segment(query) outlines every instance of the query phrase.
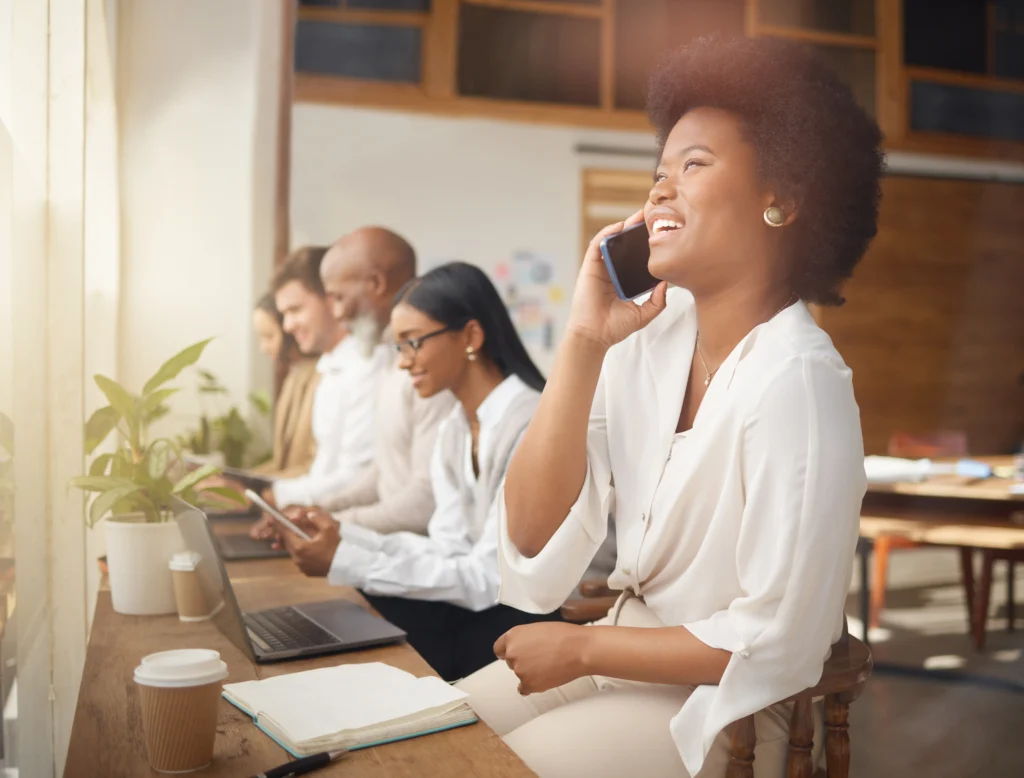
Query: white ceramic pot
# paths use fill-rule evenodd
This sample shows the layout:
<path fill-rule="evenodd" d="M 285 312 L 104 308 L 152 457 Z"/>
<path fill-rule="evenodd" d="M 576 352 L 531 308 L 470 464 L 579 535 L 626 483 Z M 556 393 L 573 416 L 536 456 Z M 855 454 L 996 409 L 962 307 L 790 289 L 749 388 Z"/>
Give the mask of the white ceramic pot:
<path fill-rule="evenodd" d="M 172 519 L 158 523 L 147 523 L 141 514 L 125 514 L 115 518 L 109 517 L 104 521 L 106 528 L 107 559 L 113 609 L 119 613 L 129 615 L 147 615 L 172 614 L 177 612 L 172 575 L 169 569 L 169 561 L 174 554 L 187 550 L 176 521 Z"/>

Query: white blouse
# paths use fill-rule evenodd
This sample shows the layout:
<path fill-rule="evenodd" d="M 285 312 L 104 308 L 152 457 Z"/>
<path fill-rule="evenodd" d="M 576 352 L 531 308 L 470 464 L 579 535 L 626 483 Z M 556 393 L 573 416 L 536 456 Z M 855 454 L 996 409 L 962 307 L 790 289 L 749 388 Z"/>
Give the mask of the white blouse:
<path fill-rule="evenodd" d="M 446 420 L 441 423 L 431 462 L 431 480 L 436 507 L 427 527 L 427 536 L 411 532 L 379 533 L 362 526 L 345 525 L 328 576 L 331 584 L 357 587 L 372 595 L 447 602 L 478 613 L 498 604 L 499 576 L 497 562 L 497 498 L 489 510 L 484 526 L 475 526 L 475 517 L 466 515 L 460 495 L 460 484 L 452 483 L 443 464 L 442 442 L 447 428 L 454 428 L 470 442 L 471 431 L 462 406 L 456 403 Z M 507 410 L 521 393 L 532 391 L 517 375 L 511 375 L 496 387 L 479 406 L 476 416 L 479 423 L 478 460 L 481 473 L 492 467 L 501 425 L 507 425 Z M 471 445 L 466 444 L 464 459 L 459 468 L 464 484 L 473 484 L 477 481 L 472 462 Z"/>
<path fill-rule="evenodd" d="M 390 349 L 380 344 L 369 356 L 363 355 L 356 337 L 347 336 L 330 352 L 321 356 L 316 367 L 321 377 L 314 396 L 311 422 L 317 450 L 308 474 L 292 478 L 276 480 L 272 487 L 275 501 L 279 506 L 321 504 L 349 484 L 373 461 L 375 449 L 375 406 L 380 380 L 392 360 Z"/>
<path fill-rule="evenodd" d="M 499 540 L 502 603 L 535 613 L 556 609 L 573 589 L 605 536 L 607 515 L 614 510 L 619 562 L 608 583 L 613 589 L 631 588 L 666 625 L 684 626 L 705 644 L 733 653 L 719 686 L 699 686 L 671 722 L 670 728 L 689 773 L 696 776 L 715 737 L 726 725 L 816 684 L 832 643 L 840 637 L 858 530 L 860 505 L 866 488 L 860 422 L 849 369 L 803 303 L 797 303 L 748 333 L 716 372 L 690 431 L 675 434 L 697 335 L 692 295 L 671 289 L 667 309 L 647 327 L 608 352 L 591 413 L 587 446 L 588 472 L 578 500 L 545 548 L 534 559 L 521 556 L 509 539 L 502 498 Z"/>

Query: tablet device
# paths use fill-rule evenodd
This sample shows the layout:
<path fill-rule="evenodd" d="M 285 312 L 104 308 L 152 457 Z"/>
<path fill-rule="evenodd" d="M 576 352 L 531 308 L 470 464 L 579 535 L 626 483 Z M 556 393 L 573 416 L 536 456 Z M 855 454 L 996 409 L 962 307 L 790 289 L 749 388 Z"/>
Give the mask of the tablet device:
<path fill-rule="evenodd" d="M 268 503 L 259 495 L 250 489 L 246 489 L 245 494 L 254 504 L 258 506 L 289 531 L 307 541 L 313 540 L 308 534 L 280 512 Z"/>

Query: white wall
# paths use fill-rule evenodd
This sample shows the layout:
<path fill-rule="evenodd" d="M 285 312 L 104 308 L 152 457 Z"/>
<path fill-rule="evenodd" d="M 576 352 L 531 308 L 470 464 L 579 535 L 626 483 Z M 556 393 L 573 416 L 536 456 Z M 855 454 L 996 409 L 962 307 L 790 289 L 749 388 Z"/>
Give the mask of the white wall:
<path fill-rule="evenodd" d="M 10 124 L 11 103 L 12 39 L 13 6 L 11 0 L 0 0 L 0 123 Z"/>
<path fill-rule="evenodd" d="M 257 359 L 249 326 L 256 289 L 264 287 L 272 262 L 272 236 L 266 226 L 273 217 L 273 176 L 263 172 L 272 168 L 276 133 L 276 84 L 282 4 L 247 0 L 149 0 L 143 2 L 120 0 L 117 19 L 122 229 L 119 377 L 136 391 L 164 359 L 191 342 L 217 335 L 204 360 L 239 399 L 269 376 L 269 368 Z M 176 427 L 199 409 L 193 391 L 175 398 L 176 416 L 168 421 Z"/>
<path fill-rule="evenodd" d="M 555 317 L 555 343 L 561 331 L 580 258 L 581 172 L 582 167 L 651 167 L 651 160 L 582 158 L 574 149 L 579 143 L 634 148 L 653 148 L 653 137 L 644 133 L 598 132 L 572 128 L 298 103 L 294 109 L 291 199 L 292 245 L 328 242 L 361 225 L 378 224 L 396 230 L 412 243 L 419 254 L 421 271 L 452 258 L 473 262 L 490 271 L 518 251 L 530 251 L 550 257 L 555 264 L 554 284 L 567 292 L 563 303 L 551 306 Z M 526 342 L 542 370 L 549 367 L 552 353 L 535 341 Z"/>

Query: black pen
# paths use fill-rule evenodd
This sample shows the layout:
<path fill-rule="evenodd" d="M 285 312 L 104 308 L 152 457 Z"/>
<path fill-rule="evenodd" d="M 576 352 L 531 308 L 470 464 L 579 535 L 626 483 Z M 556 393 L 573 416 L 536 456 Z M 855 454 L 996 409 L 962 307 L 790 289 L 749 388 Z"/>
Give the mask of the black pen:
<path fill-rule="evenodd" d="M 348 753 L 347 749 L 338 751 L 324 752 L 298 759 L 257 774 L 254 778 L 290 778 L 308 773 L 321 767 L 327 766 Z"/>

